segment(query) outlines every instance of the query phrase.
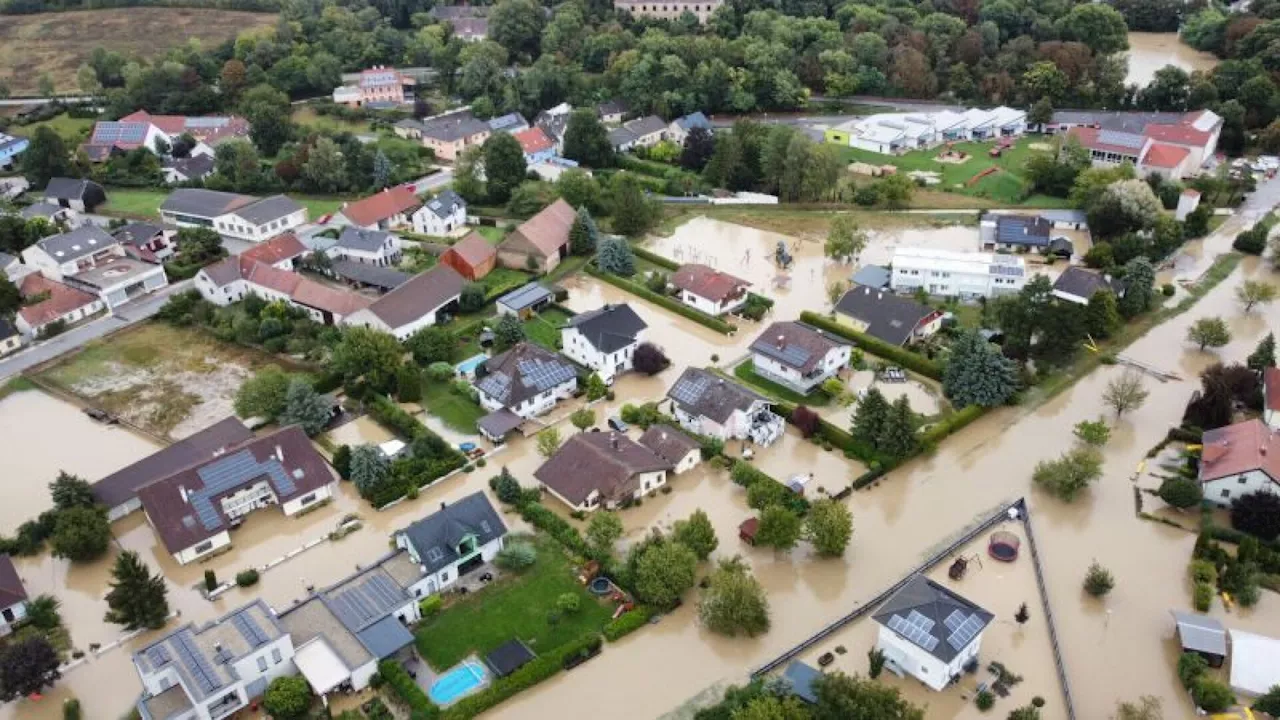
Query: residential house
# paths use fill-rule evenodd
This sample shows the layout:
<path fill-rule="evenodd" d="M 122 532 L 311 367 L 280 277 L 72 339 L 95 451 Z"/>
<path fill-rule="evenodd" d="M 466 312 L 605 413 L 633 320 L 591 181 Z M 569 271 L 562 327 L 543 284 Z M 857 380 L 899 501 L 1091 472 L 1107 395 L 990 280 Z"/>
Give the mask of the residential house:
<path fill-rule="evenodd" d="M 16 284 L 20 283 L 23 276 L 38 271 L 34 268 L 23 264 L 18 257 L 0 252 L 0 274 L 3 274 L 7 279 Z"/>
<path fill-rule="evenodd" d="M 80 212 L 92 212 L 99 206 L 106 202 L 107 196 L 104 188 L 97 183 L 86 179 L 77 179 L 61 177 L 56 177 L 50 179 L 43 193 L 43 199 L 46 203 Z"/>
<path fill-rule="evenodd" d="M 308 249 L 294 233 L 287 232 L 245 250 L 239 257 L 243 260 L 247 260 L 266 264 L 281 270 L 291 271 L 297 269 L 297 261 L 308 253 Z"/>
<path fill-rule="evenodd" d="M 202 297 L 217 305 L 223 306 L 239 301 L 252 294 L 268 302 L 279 301 L 303 310 L 315 321 L 327 325 L 348 324 L 348 320 L 370 306 L 374 302 L 363 295 L 334 288 L 296 273 L 241 256 L 228 258 L 200 270 L 195 277 L 195 284 Z"/>
<path fill-rule="evenodd" d="M 21 348 L 23 341 L 23 336 L 17 328 L 14 323 L 7 318 L 0 316 L 0 357 L 10 354 Z"/>
<path fill-rule="evenodd" d="M 697 127 L 711 132 L 712 126 L 705 114 L 700 111 L 677 118 L 669 124 L 666 138 L 682 146 L 691 131 Z"/>
<path fill-rule="evenodd" d="M 121 250 L 121 255 L 111 257 L 73 275 L 64 277 L 63 281 L 67 284 L 95 295 L 103 301 L 108 309 L 112 311 L 125 304 L 168 285 L 165 266 L 125 256 Z"/>
<path fill-rule="evenodd" d="M 57 322 L 69 325 L 97 314 L 105 308 L 103 300 L 92 294 L 46 278 L 37 272 L 24 277 L 19 285 L 20 293 L 27 304 L 18 310 L 14 318 L 15 326 L 26 337 L 42 336 Z"/>
<path fill-rule="evenodd" d="M 470 18 L 458 18 L 449 20 L 448 24 L 453 28 L 454 36 L 465 42 L 478 42 L 488 38 L 488 18 L 482 17 L 472 17 Z"/>
<path fill-rule="evenodd" d="M 469 106 L 419 120 L 407 120 L 398 122 L 395 127 L 396 134 L 402 137 L 420 140 L 423 146 L 432 149 L 438 159 L 448 162 L 454 162 L 462 152 L 469 147 L 482 144 L 492 132 L 489 124 L 473 116 Z"/>
<path fill-rule="evenodd" d="M 747 301 L 749 282 L 705 265 L 696 263 L 682 265 L 670 278 L 670 282 L 678 291 L 678 296 L 681 302 L 705 313 L 718 316 L 735 310 Z"/>
<path fill-rule="evenodd" d="M 396 547 L 404 549 L 421 569 L 423 576 L 410 589 L 414 597 L 425 597 L 444 591 L 470 572 L 492 561 L 503 547 L 508 528 L 484 492 L 475 492 L 451 504 L 442 503 L 439 510 L 393 534 Z"/>
<path fill-rule="evenodd" d="M 634 16 L 674 21 L 679 19 L 687 12 L 692 14 L 700 23 L 705 24 L 719 7 L 724 4 L 724 0 L 672 0 L 661 2 L 650 0 L 612 0 L 615 10 L 628 12 Z"/>
<path fill-rule="evenodd" d="M 415 232 L 431 235 L 446 236 L 464 227 L 467 219 L 467 204 L 464 199 L 451 189 L 446 189 L 426 202 L 420 215 L 421 225 L 419 230 L 419 218 L 415 217 Z"/>
<path fill-rule="evenodd" d="M 173 191 L 160 206 L 161 219 L 164 223 L 181 227 L 204 227 L 214 230 L 223 236 L 251 242 L 261 242 L 304 224 L 308 218 L 306 207 L 282 194 L 259 199 L 251 196 L 197 188 L 181 188 Z"/>
<path fill-rule="evenodd" d="M 672 464 L 671 474 L 677 475 L 693 468 L 701 459 L 701 447 L 699 442 L 682 431 L 666 424 L 654 423 L 638 438 L 638 443 Z"/>
<path fill-rule="evenodd" d="M 423 204 L 409 186 L 402 185 L 391 188 L 387 188 L 378 193 L 346 205 L 339 211 L 339 222 L 344 222 L 354 227 L 372 230 L 391 230 L 404 227 L 412 227 L 415 232 L 425 232 L 422 208 Z"/>
<path fill-rule="evenodd" d="M 189 623 L 134 652 L 132 660 L 144 688 L 136 708 L 141 718 L 195 720 L 217 720 L 249 706 L 250 702 L 263 695 L 271 680 L 295 673 L 293 639 L 267 604 L 258 599 L 202 626 Z"/>
<path fill-rule="evenodd" d="M 88 141 L 81 146 L 92 162 L 104 162 L 113 154 L 144 148 L 159 155 L 168 155 L 171 148 L 185 136 L 195 141 L 187 154 L 213 156 L 219 145 L 230 140 L 249 138 L 250 125 L 245 118 L 237 116 L 215 116 L 193 117 L 170 115 L 151 115 L 142 109 L 113 121 L 96 121 Z"/>
<path fill-rule="evenodd" d="M 80 214 L 69 208 L 65 208 L 53 203 L 41 201 L 25 207 L 19 212 L 19 216 L 24 220 L 40 218 L 56 225 L 74 226 L 77 222 Z"/>
<path fill-rule="evenodd" d="M 1124 295 L 1124 283 L 1108 274 L 1076 266 L 1069 266 L 1054 282 L 1052 292 L 1054 296 L 1066 301 L 1085 306 L 1097 292 L 1104 291 L 1113 293 L 1118 298 Z"/>
<path fill-rule="evenodd" d="M 1133 163 L 1142 177 L 1154 173 L 1176 180 L 1199 172 L 1215 153 L 1223 125 L 1223 118 L 1208 109 L 1183 113 L 1169 112 L 1057 111 L 1044 129 L 1048 133 L 1066 132 L 1077 138 L 1089 150 L 1095 166 L 1108 166 L 1126 162 Z"/>
<path fill-rule="evenodd" d="M 558 401 L 568 398 L 578 389 L 577 368 L 563 357 L 531 342 L 520 342 L 511 348 L 487 360 L 478 371 L 475 385 L 481 406 L 492 413 L 505 410 L 521 418 L 526 419 L 544 414 L 552 409 Z"/>
<path fill-rule="evenodd" d="M 1064 230 L 1087 231 L 1088 227 L 1087 215 L 1083 210 L 1061 209 L 1048 209 L 1035 211 L 1036 215 L 1050 222 L 1053 229 Z"/>
<path fill-rule="evenodd" d="M 563 198 L 556 201 L 520 225 L 498 245 L 498 258 L 500 263 L 509 268 L 534 270 L 538 272 L 551 272 L 569 253 L 569 233 L 577 216 L 575 210 Z"/>
<path fill-rule="evenodd" d="M 629 110 L 627 103 L 617 99 L 603 102 L 597 105 L 596 109 L 598 117 L 601 123 L 607 125 L 618 125 L 623 122 Z"/>
<path fill-rule="evenodd" d="M 542 128 L 534 127 L 513 133 L 513 137 L 519 142 L 527 164 L 533 164 L 550 161 L 556 154 L 555 142 L 546 135 Z"/>
<path fill-rule="evenodd" d="M 899 247 L 894 250 L 890 286 L 895 292 L 910 293 L 922 288 L 931 296 L 956 297 L 961 299 L 992 298 L 1018 292 L 1026 283 L 1026 269 L 1023 259 L 1010 254 L 976 252 L 960 252 L 929 248 Z"/>
<path fill-rule="evenodd" d="M 173 475 L 185 468 L 224 454 L 228 449 L 243 444 L 255 436 L 237 417 L 231 416 L 162 449 L 93 483 L 91 489 L 95 501 L 107 508 L 108 521 L 114 521 L 143 508 L 137 492 L 143 487 Z"/>
<path fill-rule="evenodd" d="M 904 346 L 909 342 L 929 337 L 941 327 L 943 314 L 935 309 L 894 293 L 866 287 L 855 286 L 845 293 L 835 306 L 838 319 L 850 325 L 856 330 L 896 346 Z"/>
<path fill-rule="evenodd" d="M 25 587 L 9 555 L 0 555 L 0 636 L 7 635 L 11 632 L 14 625 L 25 618 L 27 613 L 26 604 L 28 597 Z"/>
<path fill-rule="evenodd" d="M 1280 431 L 1280 369 L 1273 366 L 1265 369 L 1263 373 L 1263 394 L 1264 398 L 1263 421 L 1272 431 Z"/>
<path fill-rule="evenodd" d="M 769 325 L 750 346 L 753 368 L 756 374 L 806 395 L 826 380 L 835 376 L 850 363 L 851 347 L 849 343 L 802 323 L 791 321 L 781 321 Z"/>
<path fill-rule="evenodd" d="M 165 158 L 162 162 L 162 169 L 165 184 L 174 185 L 204 179 L 213 173 L 215 162 L 213 155 L 190 155 L 184 158 Z"/>
<path fill-rule="evenodd" d="M 583 432 L 572 436 L 545 462 L 533 473 L 541 486 L 575 511 L 590 511 L 598 508 L 613 509 L 655 492 L 666 484 L 667 473 L 674 468 L 673 463 L 619 432 Z"/>
<path fill-rule="evenodd" d="M 392 334 L 399 340 L 404 341 L 420 329 L 442 323 L 456 311 L 464 283 L 463 277 L 450 267 L 439 265 L 413 277 L 346 319 L 345 324 L 368 327 Z"/>
<path fill-rule="evenodd" d="M 537 281 L 533 281 L 498 298 L 496 302 L 496 310 L 499 315 L 514 315 L 523 320 L 527 319 L 555 301 L 555 293 Z"/>
<path fill-rule="evenodd" d="M 514 112 L 492 118 L 490 118 L 487 122 L 492 132 L 496 132 L 516 133 L 531 127 L 523 115 L 518 112 Z"/>
<path fill-rule="evenodd" d="M 11 136 L 4 133 L 0 133 L 0 169 L 10 169 L 15 166 L 17 156 L 26 150 L 29 146 L 29 142 L 28 138 Z"/>
<path fill-rule="evenodd" d="M 497 265 L 497 249 L 486 237 L 473 230 L 439 256 L 439 263 L 451 267 L 467 280 L 474 282 L 484 277 Z"/>
<path fill-rule="evenodd" d="M 141 488 L 137 492 L 148 521 L 167 550 L 179 564 L 187 564 L 231 545 L 230 530 L 253 510 L 278 504 L 287 518 L 332 498 L 337 478 L 300 426 L 293 425 L 228 448 L 221 454 L 185 468 Z"/>
<path fill-rule="evenodd" d="M 574 361 L 596 372 L 605 383 L 611 384 L 617 375 L 632 369 L 634 352 L 643 340 L 643 333 L 648 326 L 628 304 L 607 304 L 593 311 L 577 314 L 561 329 L 561 352 Z"/>
<path fill-rule="evenodd" d="M 361 71 L 357 84 L 335 88 L 332 94 L 332 102 L 350 107 L 392 107 L 414 102 L 416 85 L 416 81 L 414 77 L 385 66 L 377 66 Z"/>
<path fill-rule="evenodd" d="M 557 152 L 563 152 L 563 141 L 569 117 L 573 109 L 567 102 L 540 112 L 535 118 L 534 125 L 542 130 L 555 144 Z"/>
<path fill-rule="evenodd" d="M 772 403 L 767 398 L 739 384 L 700 368 L 690 367 L 685 370 L 668 391 L 666 395 L 671 401 L 674 416 L 683 428 L 695 434 L 714 437 L 724 441 L 732 439 L 750 440 L 761 446 L 770 445 L 782 435 L 785 428 L 783 419 L 772 411 Z"/>
<path fill-rule="evenodd" d="M 998 213 L 987 213 L 981 217 L 979 229 L 981 247 L 985 251 L 1012 252 L 1034 252 L 1045 255 L 1056 255 L 1070 257 L 1074 252 L 1073 244 L 1063 236 L 1054 237 L 1052 233 L 1054 222 L 1039 215 L 1029 215 Z"/>
<path fill-rule="evenodd" d="M 1235 499 L 1247 494 L 1258 492 L 1280 493 L 1280 433 L 1275 432 L 1261 419 L 1249 420 L 1206 431 L 1203 436 L 1199 476 L 1205 500 L 1227 509 Z"/>
<path fill-rule="evenodd" d="M 379 230 L 373 230 L 348 226 L 343 228 L 335 244 L 329 249 L 328 254 L 332 257 L 382 267 L 392 267 L 399 264 L 402 257 L 402 243 L 397 235 Z"/>
<path fill-rule="evenodd" d="M 1175 218 L 1180 222 L 1184 222 L 1188 216 L 1197 210 L 1200 204 L 1201 198 L 1201 193 L 1196 190 L 1188 188 L 1183 190 L 1179 197 L 1178 203 L 1175 212 Z"/>
<path fill-rule="evenodd" d="M 134 222 L 123 226 L 112 232 L 112 237 L 118 242 L 128 255 L 148 262 L 159 263 L 175 254 L 174 230 L 154 223 Z"/>
<path fill-rule="evenodd" d="M 649 115 L 623 123 L 621 127 L 611 130 L 608 134 L 615 151 L 621 152 L 630 150 L 636 147 L 651 147 L 666 139 L 668 127 L 667 123 L 655 115 Z"/>
<path fill-rule="evenodd" d="M 45 277 L 93 294 L 112 309 L 167 285 L 168 281 L 163 266 L 130 258 L 121 243 L 97 226 L 85 225 L 69 232 L 44 238 L 22 251 L 24 263 L 38 269 Z"/>
<path fill-rule="evenodd" d="M 1191 164 L 1192 151 L 1184 146 L 1158 142 L 1149 135 L 1085 127 L 1073 127 L 1067 133 L 1089 151 L 1092 164 L 1096 167 L 1114 166 L 1124 163 L 1132 164 L 1141 176 L 1158 175 L 1171 180 L 1180 180 L 1198 169 Z"/>
<path fill-rule="evenodd" d="M 887 666 L 896 673 L 909 675 L 938 692 L 963 677 L 965 666 L 978 659 L 984 630 L 995 619 L 993 614 L 930 579 L 918 574 L 911 578 L 879 607 L 872 616 L 879 625 L 876 648 L 885 654 Z"/>

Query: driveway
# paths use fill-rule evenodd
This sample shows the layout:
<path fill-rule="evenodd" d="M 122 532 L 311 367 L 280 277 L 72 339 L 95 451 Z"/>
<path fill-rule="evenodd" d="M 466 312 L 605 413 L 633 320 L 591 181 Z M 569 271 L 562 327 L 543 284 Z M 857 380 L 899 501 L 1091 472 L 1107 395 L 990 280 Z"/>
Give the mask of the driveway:
<path fill-rule="evenodd" d="M 77 326 L 58 336 L 29 346 L 15 354 L 0 360 L 0 381 L 80 347 L 107 334 L 145 320 L 155 315 L 173 293 L 184 291 L 192 287 L 192 279 L 170 285 L 151 295 L 125 306 L 114 314 Z"/>

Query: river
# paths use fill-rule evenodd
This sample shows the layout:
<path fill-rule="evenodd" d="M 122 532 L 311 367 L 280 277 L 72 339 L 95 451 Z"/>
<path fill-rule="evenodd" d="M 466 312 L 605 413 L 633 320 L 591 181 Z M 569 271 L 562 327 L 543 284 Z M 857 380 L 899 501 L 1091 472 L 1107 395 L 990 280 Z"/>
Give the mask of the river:
<path fill-rule="evenodd" d="M 1129 32 L 1128 37 L 1130 49 L 1127 53 L 1128 65 L 1128 72 L 1125 80 L 1126 84 L 1147 85 L 1154 77 L 1156 71 L 1168 65 L 1174 65 L 1190 73 L 1195 70 L 1210 70 L 1220 61 L 1213 54 L 1196 50 L 1182 42 L 1176 33 L 1159 33 Z"/>

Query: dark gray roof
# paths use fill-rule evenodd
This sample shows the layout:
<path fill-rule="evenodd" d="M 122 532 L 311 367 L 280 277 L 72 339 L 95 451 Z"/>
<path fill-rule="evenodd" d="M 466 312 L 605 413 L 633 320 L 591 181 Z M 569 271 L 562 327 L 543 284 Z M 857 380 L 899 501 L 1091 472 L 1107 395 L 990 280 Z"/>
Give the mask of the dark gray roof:
<path fill-rule="evenodd" d="M 341 278 L 358 283 L 389 291 L 407 282 L 412 276 L 396 269 L 348 260 L 339 259 L 331 262 L 331 270 Z"/>
<path fill-rule="evenodd" d="M 1052 227 L 1050 222 L 1042 217 L 1018 215 L 1001 214 L 996 216 L 996 241 L 1001 244 L 1022 245 L 1033 247 L 1042 247 L 1048 245 Z"/>
<path fill-rule="evenodd" d="M 1052 285 L 1054 290 L 1084 298 L 1089 300 L 1098 290 L 1109 290 L 1117 295 L 1122 295 L 1124 286 L 1122 281 L 1099 272 L 1076 266 L 1067 268 Z"/>
<path fill-rule="evenodd" d="M 551 297 L 554 293 L 537 282 L 533 281 L 498 298 L 497 303 L 517 312 L 526 308 L 530 307 Z"/>
<path fill-rule="evenodd" d="M 172 169 L 187 179 L 196 179 L 203 178 L 213 172 L 215 161 L 212 156 L 202 154 L 181 158 L 174 158 L 166 159 L 163 164 L 164 168 Z"/>
<path fill-rule="evenodd" d="M 628 304 L 607 304 L 595 310 L 577 315 L 570 319 L 566 326 L 575 328 L 581 333 L 585 340 L 597 350 L 606 354 L 612 353 L 638 342 L 640 333 L 648 326 Z"/>
<path fill-rule="evenodd" d="M 775 361 L 804 373 L 812 372 L 831 350 L 848 343 L 802 323 L 791 321 L 774 322 L 760 334 L 750 347 L 751 352 L 767 357 Z"/>
<path fill-rule="evenodd" d="M 105 200 L 106 194 L 102 186 L 90 180 L 58 177 L 50 179 L 43 193 L 45 198 L 59 200 L 83 200 L 89 204 L 99 204 Z"/>
<path fill-rule="evenodd" d="M 1149 124 L 1166 125 L 1180 124 L 1185 116 L 1183 113 L 1171 112 L 1134 112 L 1087 110 L 1066 110 L 1053 112 L 1052 124 L 1085 125 L 1095 125 L 1104 130 L 1133 133 L 1142 133 Z"/>
<path fill-rule="evenodd" d="M 789 686 L 793 695 L 805 702 L 812 704 L 816 703 L 818 698 L 813 687 L 814 682 L 822 676 L 820 671 L 800 661 L 793 661 L 785 668 L 783 676 Z"/>
<path fill-rule="evenodd" d="M 256 200 L 251 196 L 197 188 L 180 188 L 170 193 L 160 207 L 161 211 L 193 216 L 211 218 L 226 214 L 236 209 L 249 205 Z"/>
<path fill-rule="evenodd" d="M 0 315 L 0 340 L 6 340 L 19 334 L 12 321 Z"/>
<path fill-rule="evenodd" d="M 687 115 L 678 118 L 674 121 L 680 128 L 686 132 L 696 128 L 711 129 L 711 123 L 702 111 L 696 111 Z"/>
<path fill-rule="evenodd" d="M 601 116 L 615 114 L 625 114 L 628 110 L 628 106 L 623 101 L 614 99 L 600 103 L 597 107 L 597 113 Z"/>
<path fill-rule="evenodd" d="M 0 251 L 0 269 L 6 268 L 6 267 L 19 261 L 17 257 Z"/>
<path fill-rule="evenodd" d="M 411 545 L 426 573 L 431 574 L 458 561 L 457 547 L 466 535 L 474 535 L 478 546 L 482 546 L 507 534 L 507 528 L 484 492 L 476 492 L 450 505 L 445 505 L 438 511 L 406 527 L 401 533 Z"/>
<path fill-rule="evenodd" d="M 535 125 L 544 131 L 548 136 L 554 140 L 561 140 L 566 130 L 569 114 L 557 114 L 553 115 L 545 112 L 540 112 L 535 121 Z"/>
<path fill-rule="evenodd" d="M 623 124 L 624 128 L 634 133 L 637 137 L 641 137 L 656 133 L 663 132 L 668 128 L 668 124 L 661 118 L 655 115 L 647 115 L 627 122 Z"/>
<path fill-rule="evenodd" d="M 692 451 L 700 448 L 699 442 L 682 431 L 665 424 L 652 424 L 639 439 L 638 442 L 666 460 L 674 464 L 679 462 Z"/>
<path fill-rule="evenodd" d="M 183 468 L 213 457 L 216 453 L 244 442 L 253 437 L 253 433 L 236 417 L 228 417 L 212 425 L 95 482 L 90 488 L 97 501 L 108 508 L 113 508 L 135 497 L 140 488 L 152 482 L 169 476 Z"/>
<path fill-rule="evenodd" d="M 520 113 L 516 112 L 488 119 L 487 123 L 494 132 L 503 131 L 511 131 L 523 129 L 529 127 L 527 120 Z"/>
<path fill-rule="evenodd" d="M 149 241 L 154 237 L 162 233 L 164 229 L 160 224 L 133 222 L 119 228 L 112 233 L 115 239 L 124 244 L 136 247 Z"/>
<path fill-rule="evenodd" d="M 84 225 L 68 232 L 38 240 L 37 245 L 59 263 L 71 262 L 109 247 L 118 244 L 117 240 L 100 227 L 93 225 Z"/>
<path fill-rule="evenodd" d="M 933 313 L 934 309 L 909 298 L 896 295 L 886 290 L 855 286 L 837 302 L 836 311 L 866 323 L 865 333 L 889 343 L 900 346 L 905 344 L 916 327 Z"/>
<path fill-rule="evenodd" d="M 1216 619 L 1203 615 L 1177 611 L 1172 611 L 1176 624 L 1182 650 L 1197 652 L 1225 657 L 1227 653 L 1226 631 L 1221 623 Z"/>
<path fill-rule="evenodd" d="M 474 383 L 476 388 L 508 408 L 517 406 L 526 400 L 576 378 L 576 369 L 573 364 L 560 355 L 529 342 L 520 342 L 505 352 L 486 361 L 483 366 L 488 373 Z"/>
<path fill-rule="evenodd" d="M 367 569 L 345 580 L 341 583 L 321 593 L 330 609 L 347 628 L 357 633 L 375 623 L 406 603 L 410 598 L 404 589 L 379 565 Z"/>
<path fill-rule="evenodd" d="M 438 217 L 443 219 L 451 216 L 459 207 L 465 211 L 467 204 L 457 193 L 450 189 L 446 189 L 438 195 L 427 202 L 425 206 L 427 209 Z"/>
<path fill-rule="evenodd" d="M 410 645 L 414 642 L 414 637 L 396 615 L 390 614 L 364 628 L 356 633 L 357 638 L 365 645 L 373 656 L 380 659 L 387 658 L 401 649 Z"/>
<path fill-rule="evenodd" d="M 255 224 L 260 225 L 282 218 L 303 209 L 303 206 L 296 201 L 284 195 L 274 195 L 243 207 L 236 211 L 237 215 Z"/>
<path fill-rule="evenodd" d="M 883 289 L 889 287 L 891 275 L 890 271 L 887 267 L 875 265 L 862 266 L 851 278 L 853 284 L 876 289 Z"/>
<path fill-rule="evenodd" d="M 879 607 L 873 616 L 875 620 L 944 663 L 951 663 L 995 617 L 991 613 L 922 575 L 917 574 L 911 578 L 895 593 Z"/>
<path fill-rule="evenodd" d="M 608 131 L 608 139 L 615 149 L 636 141 L 638 137 L 634 132 L 624 127 L 619 127 Z"/>
<path fill-rule="evenodd" d="M 373 253 L 380 250 L 391 233 L 378 230 L 372 230 L 350 226 L 343 228 L 336 242 L 336 246 L 344 248 Z"/>
<path fill-rule="evenodd" d="M 19 214 L 25 220 L 36 218 L 50 219 L 59 213 L 64 212 L 64 208 L 54 204 L 46 202 L 37 202 L 22 209 Z"/>
<path fill-rule="evenodd" d="M 468 108 L 421 120 L 421 134 L 446 142 L 451 142 L 478 134 L 487 132 L 491 129 L 487 123 L 475 117 Z"/>
<path fill-rule="evenodd" d="M 477 428 L 491 438 L 501 438 L 517 428 L 524 422 L 523 418 L 506 408 L 502 408 L 484 416 L 477 421 Z"/>
<path fill-rule="evenodd" d="M 415 276 L 374 302 L 368 309 L 391 328 L 399 328 L 416 321 L 428 313 L 434 312 L 459 297 L 464 283 L 463 277 L 447 265 L 438 265 Z"/>
<path fill-rule="evenodd" d="M 708 418 L 718 423 L 723 423 L 730 418 L 734 411 L 749 411 L 753 404 L 768 401 L 765 397 L 743 386 L 700 368 L 691 367 L 686 369 L 668 391 L 666 395 L 683 410 L 693 415 Z"/>

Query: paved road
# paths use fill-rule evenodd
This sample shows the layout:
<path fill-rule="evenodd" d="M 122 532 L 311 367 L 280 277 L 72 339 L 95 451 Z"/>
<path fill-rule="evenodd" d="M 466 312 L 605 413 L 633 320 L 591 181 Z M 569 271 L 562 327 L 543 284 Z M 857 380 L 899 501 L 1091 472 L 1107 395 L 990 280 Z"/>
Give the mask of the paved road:
<path fill-rule="evenodd" d="M 186 280 L 171 285 L 141 300 L 128 305 L 113 315 L 104 317 L 74 328 L 49 340 L 32 345 L 19 352 L 0 361 L 0 382 L 31 367 L 47 361 L 116 330 L 126 327 L 154 316 L 173 293 L 183 291 L 192 287 L 192 280 Z"/>

